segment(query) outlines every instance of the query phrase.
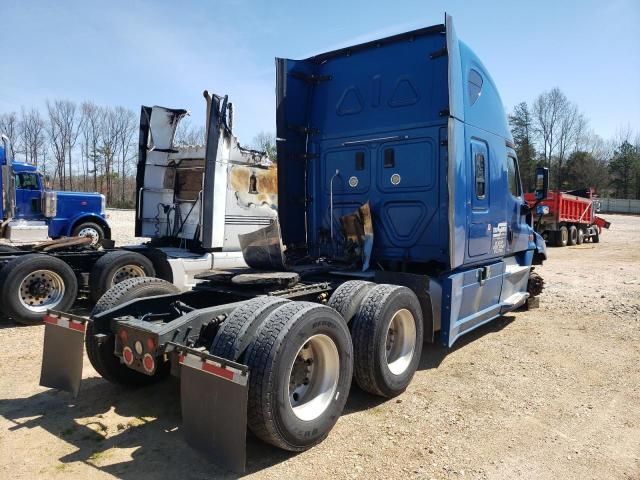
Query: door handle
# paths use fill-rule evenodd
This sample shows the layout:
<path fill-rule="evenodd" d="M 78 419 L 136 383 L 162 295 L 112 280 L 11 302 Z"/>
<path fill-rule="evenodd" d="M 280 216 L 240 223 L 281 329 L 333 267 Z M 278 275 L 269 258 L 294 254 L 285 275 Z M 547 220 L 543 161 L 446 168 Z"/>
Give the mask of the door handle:
<path fill-rule="evenodd" d="M 477 275 L 478 281 L 480 285 L 484 285 L 489 275 L 489 268 L 488 266 L 484 266 L 477 270 Z"/>

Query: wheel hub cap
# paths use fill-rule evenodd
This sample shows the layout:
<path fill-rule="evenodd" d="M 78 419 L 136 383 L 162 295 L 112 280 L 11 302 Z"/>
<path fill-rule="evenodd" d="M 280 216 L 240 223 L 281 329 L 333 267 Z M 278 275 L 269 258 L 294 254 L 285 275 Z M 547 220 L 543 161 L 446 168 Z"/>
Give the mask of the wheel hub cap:
<path fill-rule="evenodd" d="M 99 235 L 98 231 L 93 228 L 87 227 L 88 228 L 83 228 L 79 231 L 77 236 L 80 237 L 90 237 L 92 240 L 91 245 L 96 245 L 99 240 Z"/>
<path fill-rule="evenodd" d="M 415 349 L 416 341 L 416 331 L 415 320 L 411 312 L 406 309 L 401 309 L 395 313 L 390 322 L 387 332 L 385 343 L 387 365 L 392 374 L 396 375 L 400 375 L 405 372 L 411 363 Z"/>
<path fill-rule="evenodd" d="M 64 296 L 65 290 L 65 285 L 60 275 L 55 272 L 48 270 L 38 270 L 31 273 L 22 280 L 18 293 L 20 301 L 23 307 L 33 312 L 43 312 L 58 305 Z"/>
<path fill-rule="evenodd" d="M 116 270 L 112 278 L 111 286 L 115 285 L 125 280 L 132 278 L 141 277 L 145 276 L 145 271 L 140 266 L 136 265 L 125 265 Z"/>
<path fill-rule="evenodd" d="M 320 416 L 330 405 L 337 387 L 339 376 L 339 356 L 337 348 L 333 340 L 325 334 L 319 334 L 311 337 L 301 346 L 290 368 L 288 391 L 290 404 L 296 417 L 304 421 L 312 420 Z"/>

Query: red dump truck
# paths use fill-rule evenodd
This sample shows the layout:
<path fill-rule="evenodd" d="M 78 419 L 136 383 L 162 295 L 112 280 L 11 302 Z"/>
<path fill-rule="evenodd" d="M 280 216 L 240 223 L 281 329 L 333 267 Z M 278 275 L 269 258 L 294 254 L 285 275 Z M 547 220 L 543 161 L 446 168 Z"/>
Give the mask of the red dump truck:
<path fill-rule="evenodd" d="M 547 199 L 536 204 L 535 194 L 531 193 L 525 193 L 525 201 L 529 204 L 530 208 L 535 209 L 535 230 L 543 236 L 548 245 L 563 246 L 581 244 L 587 240 L 597 244 L 603 228 L 609 228 L 611 223 L 596 215 L 597 208 L 597 202 L 594 198 L 594 191 L 590 188 L 570 191 L 549 191 Z"/>

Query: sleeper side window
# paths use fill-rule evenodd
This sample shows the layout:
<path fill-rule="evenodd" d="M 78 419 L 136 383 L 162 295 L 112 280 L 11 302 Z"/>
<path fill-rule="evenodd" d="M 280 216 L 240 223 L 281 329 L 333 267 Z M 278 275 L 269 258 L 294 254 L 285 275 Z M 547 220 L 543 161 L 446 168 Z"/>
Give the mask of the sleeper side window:
<path fill-rule="evenodd" d="M 475 168 L 475 194 L 478 199 L 484 199 L 486 196 L 486 178 L 487 174 L 486 169 L 486 158 L 484 154 L 480 153 L 476 153 L 474 158 Z"/>
<path fill-rule="evenodd" d="M 507 161 L 507 173 L 509 190 L 514 197 L 520 197 L 522 192 L 521 191 L 521 187 L 519 175 L 518 166 L 516 158 L 512 156 L 508 156 Z"/>
<path fill-rule="evenodd" d="M 468 75 L 468 94 L 469 102 L 472 106 L 477 100 L 480 97 L 483 83 L 483 79 L 479 72 L 471 68 Z"/>

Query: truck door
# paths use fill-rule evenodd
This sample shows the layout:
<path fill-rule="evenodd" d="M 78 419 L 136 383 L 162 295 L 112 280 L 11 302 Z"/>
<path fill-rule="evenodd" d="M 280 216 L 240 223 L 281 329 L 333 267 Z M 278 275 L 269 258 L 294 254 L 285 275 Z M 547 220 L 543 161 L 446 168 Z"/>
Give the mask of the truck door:
<path fill-rule="evenodd" d="M 16 217 L 26 219 L 38 219 L 42 217 L 41 206 L 42 189 L 39 174 L 32 172 L 20 172 L 15 174 L 16 202 Z"/>
<path fill-rule="evenodd" d="M 468 257 L 480 257 L 488 254 L 491 248 L 492 234 L 492 228 L 490 216 L 490 166 L 487 143 L 478 139 L 472 139 L 470 146 L 470 167 L 471 172 L 469 185 L 470 193 L 470 208 L 468 212 L 468 222 L 469 226 L 468 237 Z"/>
<path fill-rule="evenodd" d="M 523 195 L 517 160 L 514 152 L 509 149 L 507 155 L 507 174 L 508 192 L 506 201 L 507 203 L 507 245 L 506 252 L 507 254 L 525 251 L 528 247 L 528 241 L 529 229 L 526 217 L 526 211 L 522 208 L 525 203 Z"/>

